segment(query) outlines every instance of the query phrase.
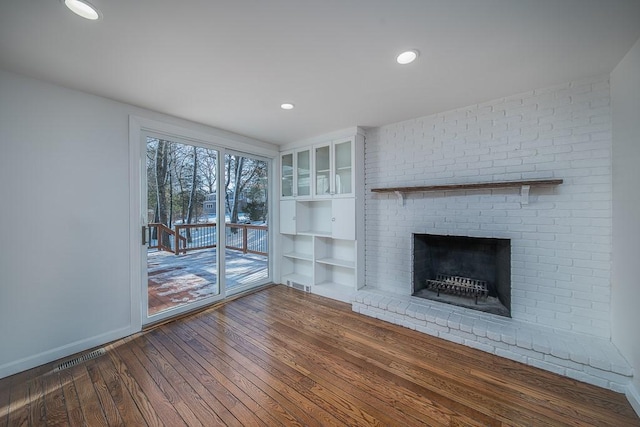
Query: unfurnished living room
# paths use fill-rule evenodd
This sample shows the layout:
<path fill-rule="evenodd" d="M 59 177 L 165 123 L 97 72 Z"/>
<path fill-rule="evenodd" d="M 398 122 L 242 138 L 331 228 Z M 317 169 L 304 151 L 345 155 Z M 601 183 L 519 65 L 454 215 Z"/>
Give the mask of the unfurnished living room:
<path fill-rule="evenodd" d="M 334 1 L 0 0 L 0 426 L 78 425 L 257 426 L 640 426 L 640 190 L 640 0 L 373 0 Z"/>

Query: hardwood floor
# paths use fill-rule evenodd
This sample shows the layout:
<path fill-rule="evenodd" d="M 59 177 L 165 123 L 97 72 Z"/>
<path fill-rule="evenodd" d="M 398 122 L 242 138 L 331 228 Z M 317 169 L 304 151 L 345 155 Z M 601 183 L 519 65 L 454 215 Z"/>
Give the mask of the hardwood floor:
<path fill-rule="evenodd" d="M 378 425 L 401 426 L 640 426 L 640 419 L 636 416 L 624 396 L 351 312 L 349 305 L 280 286 L 274 286 L 187 318 L 182 319 L 109 345 L 105 355 L 52 374 L 53 363 L 0 380 L 0 426 L 56 425 L 197 426 L 227 425 L 268 426 L 274 425 L 335 426 Z"/>

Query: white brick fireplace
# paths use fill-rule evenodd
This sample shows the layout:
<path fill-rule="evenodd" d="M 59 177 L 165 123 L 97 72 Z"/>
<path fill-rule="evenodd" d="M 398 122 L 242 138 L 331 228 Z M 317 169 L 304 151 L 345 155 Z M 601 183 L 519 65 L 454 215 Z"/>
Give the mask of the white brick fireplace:
<path fill-rule="evenodd" d="M 366 209 L 365 288 L 355 295 L 353 307 L 356 311 L 621 392 L 633 374 L 628 364 L 610 342 L 612 198 L 610 90 L 608 76 L 559 85 L 367 131 L 365 150 Z M 412 297 L 412 235 L 416 233 L 507 239 L 511 241 L 511 319 Z M 392 194 L 371 193 L 371 188 L 456 184 L 553 178 L 565 180 L 560 186 L 531 187 L 528 204 L 523 204 L 519 188 L 405 193 L 403 200 Z"/>

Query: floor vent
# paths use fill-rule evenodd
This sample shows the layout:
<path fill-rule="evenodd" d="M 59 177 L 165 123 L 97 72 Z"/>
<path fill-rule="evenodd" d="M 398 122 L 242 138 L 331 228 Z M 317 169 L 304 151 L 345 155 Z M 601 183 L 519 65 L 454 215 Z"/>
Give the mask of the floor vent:
<path fill-rule="evenodd" d="M 61 363 L 54 368 L 53 372 L 58 372 L 69 368 L 77 365 L 86 361 L 91 360 L 106 354 L 106 350 L 104 348 L 100 348 L 91 352 L 70 360 Z"/>
<path fill-rule="evenodd" d="M 310 286 L 306 286 L 302 284 L 291 281 L 287 281 L 288 286 L 289 286 L 297 290 L 299 290 L 305 292 L 310 292 Z"/>

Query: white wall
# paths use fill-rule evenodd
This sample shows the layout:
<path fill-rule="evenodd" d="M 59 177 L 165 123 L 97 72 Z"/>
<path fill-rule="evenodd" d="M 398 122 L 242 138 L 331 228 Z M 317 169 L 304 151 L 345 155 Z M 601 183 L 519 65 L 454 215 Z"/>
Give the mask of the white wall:
<path fill-rule="evenodd" d="M 245 138 L 47 83 L 0 71 L 0 243 L 0 378 L 8 375 L 132 333 L 139 329 L 140 318 L 132 318 L 130 270 L 129 135 L 129 114 L 135 115 L 240 141 L 250 142 L 277 153 L 276 146 L 251 141 Z"/>
<path fill-rule="evenodd" d="M 604 76 L 541 89 L 430 116 L 369 130 L 365 148 L 366 198 L 366 286 L 409 295 L 411 288 L 411 233 L 448 234 L 512 239 L 512 318 L 533 324 L 606 338 L 610 338 L 611 188 L 611 129 L 609 78 Z M 557 187 L 531 189 L 530 204 L 521 206 L 519 191 L 514 189 L 420 193 L 407 194 L 404 206 L 399 205 L 394 195 L 371 193 L 370 188 L 536 179 L 561 178 L 565 183 Z"/>
<path fill-rule="evenodd" d="M 635 373 L 633 385 L 628 395 L 636 411 L 640 414 L 640 334 L 637 329 L 640 324 L 640 275 L 638 269 L 640 258 L 640 74 L 640 39 L 611 74 L 612 111 L 613 115 L 613 256 L 612 279 L 612 319 L 613 341 L 633 366 Z"/>

